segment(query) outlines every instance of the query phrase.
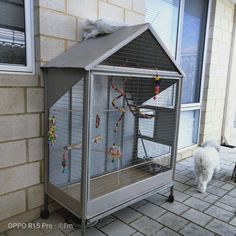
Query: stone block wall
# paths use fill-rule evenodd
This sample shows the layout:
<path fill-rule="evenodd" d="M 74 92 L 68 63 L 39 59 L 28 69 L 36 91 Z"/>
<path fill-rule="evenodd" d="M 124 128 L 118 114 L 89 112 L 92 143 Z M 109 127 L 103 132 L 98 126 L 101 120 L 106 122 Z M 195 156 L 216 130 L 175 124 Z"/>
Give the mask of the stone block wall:
<path fill-rule="evenodd" d="M 212 0 L 211 18 L 209 32 L 209 39 L 207 51 L 206 67 L 205 84 L 204 82 L 203 102 L 201 123 L 200 136 L 200 143 L 205 140 L 210 139 L 215 139 L 219 141 L 221 140 L 222 129 L 223 121 L 223 117 L 225 102 L 226 88 L 229 69 L 229 63 L 232 35 L 233 26 L 234 18 L 234 10 L 235 6 L 231 1 L 227 0 Z"/>
<path fill-rule="evenodd" d="M 43 129 L 44 117 L 44 83 L 40 68 L 40 66 L 67 50 L 78 41 L 82 38 L 79 29 L 81 21 L 86 18 L 93 19 L 104 18 L 113 21 L 128 24 L 136 24 L 144 22 L 145 5 L 145 0 L 110 0 L 106 1 L 98 0 L 34 0 L 35 48 L 35 53 L 36 75 L 30 74 L 21 74 L 0 72 L 0 154 L 1 152 L 0 165 L 0 232 L 7 230 L 7 224 L 10 222 L 26 222 L 39 217 L 41 207 L 43 203 L 43 185 L 44 133 Z M 57 204 L 51 203 L 50 207 L 52 210 L 58 208 Z"/>
<path fill-rule="evenodd" d="M 40 85 L 40 81 L 38 75 L 16 74 L 9 74 L 0 73 L 0 154 L 1 152 L 0 164 L 0 232 L 6 228 L 8 222 L 12 222 L 15 218 L 10 218 L 18 214 L 18 218 L 22 213 L 29 212 L 28 216 L 22 215 L 22 219 L 26 219 L 30 215 L 34 217 L 39 216 L 40 208 L 43 202 L 43 186 L 41 176 L 44 155 L 43 142 L 42 122 L 43 112 L 43 89 Z"/>
<path fill-rule="evenodd" d="M 236 127 L 235 128 L 234 125 L 236 110 L 236 101 L 235 97 L 236 93 L 236 63 L 236 34 L 235 36 L 236 28 L 236 8 L 235 10 L 234 21 L 233 32 L 233 36 L 231 45 L 230 56 L 230 62 L 228 74 L 228 80 L 226 89 L 226 97 L 224 113 L 224 118 L 225 124 L 223 125 L 222 134 L 222 140 L 232 145 L 236 145 L 236 135 L 235 137 Z"/>
<path fill-rule="evenodd" d="M 38 217 L 43 201 L 43 162 L 44 156 L 43 139 L 44 135 L 43 128 L 44 120 L 43 105 L 44 81 L 41 73 L 40 66 L 68 49 L 81 39 L 80 24 L 84 18 L 95 19 L 102 18 L 130 25 L 145 22 L 145 0 L 34 0 L 35 46 L 35 53 L 36 75 L 30 74 L 0 73 L 0 178 L 0 232 L 6 230 L 8 222 L 26 222 Z M 229 0 L 213 0 L 212 8 L 205 80 L 203 102 L 203 112 L 201 122 L 201 140 L 212 138 L 220 139 L 221 133 L 228 66 L 233 24 L 234 6 Z M 183 150 L 178 155 L 178 160 L 191 156 L 195 147 Z M 53 203 L 50 209 L 56 209 L 57 205 Z"/>

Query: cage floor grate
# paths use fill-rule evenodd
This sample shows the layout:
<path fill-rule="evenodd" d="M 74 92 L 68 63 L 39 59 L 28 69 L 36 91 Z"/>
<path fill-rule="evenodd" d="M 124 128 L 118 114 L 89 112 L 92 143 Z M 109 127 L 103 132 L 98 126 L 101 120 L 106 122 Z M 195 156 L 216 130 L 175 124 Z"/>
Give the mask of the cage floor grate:
<path fill-rule="evenodd" d="M 121 171 L 93 178 L 91 181 L 90 185 L 91 189 L 90 195 L 90 199 L 94 199 L 100 197 L 104 195 L 112 192 L 118 189 L 125 187 L 142 180 L 152 177 L 153 175 L 150 173 L 141 169 L 135 168 L 128 168 L 130 169 L 119 170 Z M 61 189 L 72 197 L 78 200 L 80 196 L 81 183 L 77 183 L 69 186 L 64 187 Z M 165 172 L 167 169 L 166 167 Z"/>

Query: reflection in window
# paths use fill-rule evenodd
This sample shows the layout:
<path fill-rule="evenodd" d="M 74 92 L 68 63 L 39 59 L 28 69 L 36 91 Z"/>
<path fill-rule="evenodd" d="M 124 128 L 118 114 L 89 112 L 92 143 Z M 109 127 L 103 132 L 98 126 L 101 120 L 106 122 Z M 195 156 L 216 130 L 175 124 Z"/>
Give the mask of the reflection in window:
<path fill-rule="evenodd" d="M 26 65 L 26 61 L 25 34 L 24 0 L 0 0 L 0 64 L 9 64 L 22 65 Z"/>
<path fill-rule="evenodd" d="M 203 0 L 194 1 L 190 0 L 185 0 L 185 5 L 183 25 L 182 43 L 181 54 L 181 60 L 180 64 L 186 75 L 183 84 L 182 104 L 191 103 L 196 103 L 200 102 L 200 89 L 201 83 L 202 63 L 204 47 L 205 27 L 206 23 L 207 9 L 207 1 Z"/>
<path fill-rule="evenodd" d="M 147 0 L 146 3 L 146 22 L 150 22 L 153 27 L 172 54 L 175 58 L 177 35 L 179 8 L 179 0 Z"/>
<path fill-rule="evenodd" d="M 180 119 L 179 131 L 179 135 L 178 148 L 182 148 L 193 145 L 193 144 L 197 143 L 198 133 L 199 116 L 200 110 L 192 110 L 188 111 L 185 111 L 181 112 Z"/>

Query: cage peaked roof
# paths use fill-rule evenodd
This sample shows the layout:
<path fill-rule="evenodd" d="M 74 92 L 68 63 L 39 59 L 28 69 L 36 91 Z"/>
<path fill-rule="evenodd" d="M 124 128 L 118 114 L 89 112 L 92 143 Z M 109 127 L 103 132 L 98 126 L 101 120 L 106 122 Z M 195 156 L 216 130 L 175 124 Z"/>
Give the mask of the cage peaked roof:
<path fill-rule="evenodd" d="M 127 67 L 133 67 L 143 69 L 151 69 L 156 70 L 176 72 L 181 75 L 184 74 L 179 66 L 149 23 L 130 26 L 125 26 L 121 28 L 113 33 L 82 41 L 78 43 L 65 52 L 60 55 L 43 66 L 42 68 L 77 68 L 84 69 L 88 71 L 92 69 L 99 64 L 104 65 Z"/>

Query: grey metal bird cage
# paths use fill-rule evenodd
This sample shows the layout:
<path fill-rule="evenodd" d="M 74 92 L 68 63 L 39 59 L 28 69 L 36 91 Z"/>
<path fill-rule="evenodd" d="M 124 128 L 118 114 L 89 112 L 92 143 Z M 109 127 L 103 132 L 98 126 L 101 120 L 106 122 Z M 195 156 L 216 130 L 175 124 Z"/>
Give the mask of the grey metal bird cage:
<path fill-rule="evenodd" d="M 173 202 L 173 179 L 176 157 L 181 89 L 183 73 L 157 35 L 149 24 L 143 24 L 134 26 L 124 27 L 111 34 L 98 37 L 80 42 L 69 50 L 51 61 L 43 67 L 45 82 L 45 101 L 46 117 L 50 117 L 45 129 L 49 136 L 46 141 L 45 182 L 46 196 L 50 196 L 82 220 L 83 230 L 86 223 L 92 222 L 151 195 L 163 188 L 172 188 L 169 200 Z"/>

